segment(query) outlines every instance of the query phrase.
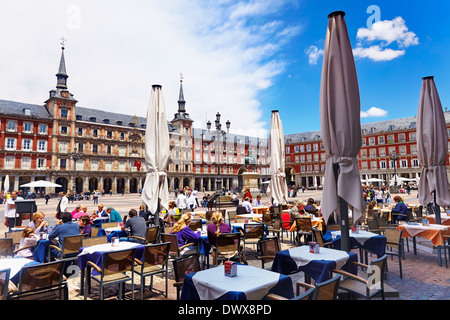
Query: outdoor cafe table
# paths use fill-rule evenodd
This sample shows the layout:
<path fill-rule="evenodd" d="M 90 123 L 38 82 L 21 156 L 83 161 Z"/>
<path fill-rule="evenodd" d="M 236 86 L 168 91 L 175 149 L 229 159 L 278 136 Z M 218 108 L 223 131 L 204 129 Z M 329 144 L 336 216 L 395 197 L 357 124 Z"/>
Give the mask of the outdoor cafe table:
<path fill-rule="evenodd" d="M 12 258 L 8 258 L 0 259 L 0 270 L 6 269 L 10 269 L 10 280 L 14 285 L 18 285 L 18 283 L 20 279 L 20 274 L 21 270 L 24 266 L 33 265 L 39 264 L 40 263 L 27 258 L 18 257 L 14 257 Z"/>
<path fill-rule="evenodd" d="M 107 236 L 107 241 L 110 242 L 111 242 L 112 238 L 115 237 L 119 238 L 122 237 L 126 237 L 127 235 L 127 234 L 124 230 L 123 232 L 120 226 L 117 227 L 114 227 L 102 229 L 99 230 L 99 232 L 98 236 Z"/>
<path fill-rule="evenodd" d="M 446 226 L 450 226 L 450 215 L 447 215 L 447 213 L 441 213 L 441 224 Z M 430 225 L 432 224 L 436 224 L 436 215 L 434 214 L 424 217 L 429 221 Z"/>
<path fill-rule="evenodd" d="M 83 293 L 84 287 L 85 273 L 87 266 L 88 261 L 90 261 L 101 267 L 102 265 L 103 253 L 124 250 L 134 248 L 136 248 L 135 257 L 141 261 L 144 251 L 145 245 L 132 242 L 119 242 L 119 246 L 112 246 L 111 243 L 95 245 L 87 247 L 83 247 L 79 249 L 79 253 L 77 259 L 77 266 L 81 272 L 80 273 L 80 288 Z"/>
<path fill-rule="evenodd" d="M 356 247 L 376 254 L 378 258 L 382 257 L 385 253 L 386 245 L 387 240 L 385 236 L 370 232 L 369 231 L 361 230 L 357 233 L 350 230 L 349 232 L 350 244 L 350 248 L 354 248 Z M 322 237 L 327 241 L 332 241 L 334 248 L 339 250 L 341 247 L 341 231 L 329 231 Z"/>
<path fill-rule="evenodd" d="M 98 217 L 92 220 L 93 225 L 96 227 L 102 228 L 101 227 L 102 223 L 106 223 L 109 222 L 109 216 L 105 216 L 107 217 Z"/>
<path fill-rule="evenodd" d="M 357 267 L 351 262 L 357 262 L 358 258 L 356 253 L 321 247 L 320 248 L 319 253 L 310 253 L 308 244 L 306 245 L 280 251 L 276 254 L 272 266 L 272 271 L 287 275 L 303 271 L 307 282 L 311 277 L 318 283 L 329 280 L 333 269 L 341 269 L 354 274 L 357 274 Z"/>
<path fill-rule="evenodd" d="M 250 220 L 252 221 L 261 222 L 262 220 L 262 216 L 264 215 L 260 214 L 253 213 L 250 213 L 246 214 L 242 214 L 236 215 L 236 218 L 248 219 L 250 222 Z"/>
<path fill-rule="evenodd" d="M 185 276 L 181 294 L 181 300 L 260 300 L 265 298 L 267 294 L 272 293 L 277 294 L 290 299 L 294 297 L 292 281 L 290 277 L 264 269 L 246 265 L 237 264 L 237 275 L 233 277 L 224 276 L 224 266 L 221 266 L 189 274 Z"/>
<path fill-rule="evenodd" d="M 270 208 L 267 206 L 262 206 L 256 207 L 257 206 L 253 207 L 252 206 L 252 211 L 257 214 L 261 214 L 270 212 Z"/>

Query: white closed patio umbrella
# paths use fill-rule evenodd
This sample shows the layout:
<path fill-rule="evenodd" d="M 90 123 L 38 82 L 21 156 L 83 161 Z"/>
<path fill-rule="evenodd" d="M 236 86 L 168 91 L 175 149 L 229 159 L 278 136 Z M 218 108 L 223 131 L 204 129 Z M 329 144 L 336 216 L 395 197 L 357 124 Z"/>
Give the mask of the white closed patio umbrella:
<path fill-rule="evenodd" d="M 436 216 L 436 223 L 441 224 L 440 210 L 440 206 L 445 207 L 450 206 L 450 200 L 449 185 L 446 172 L 446 163 L 448 151 L 448 136 L 446 123 L 440 99 L 433 77 L 425 77 L 423 79 L 417 117 L 417 144 L 418 158 L 422 166 L 419 185 L 419 203 L 426 207 L 429 203 L 434 203 Z"/>
<path fill-rule="evenodd" d="M 359 88 L 352 50 L 344 17 L 345 12 L 339 11 L 330 14 L 326 37 L 322 73 L 320 95 L 320 113 L 322 137 L 327 158 L 326 162 L 325 177 L 321 210 L 325 221 L 335 212 L 339 214 L 341 229 L 341 250 L 350 251 L 348 206 L 352 206 L 352 216 L 354 224 L 361 217 L 366 208 L 363 196 L 357 158 L 361 145 L 360 106 Z"/>
<path fill-rule="evenodd" d="M 33 188 L 40 187 L 62 187 L 62 185 L 50 182 L 51 181 L 41 180 L 37 180 L 39 181 L 35 181 L 21 185 L 20 187 L 31 187 L 29 188 L 35 187 Z"/>
<path fill-rule="evenodd" d="M 161 207 L 168 208 L 169 196 L 167 174 L 167 168 L 170 154 L 169 135 L 166 116 L 165 112 L 165 108 L 161 85 L 153 85 L 147 113 L 147 117 L 145 139 L 145 167 L 147 171 L 145 182 L 142 192 L 141 198 L 148 207 L 149 211 L 154 214 L 155 224 L 159 226 L 159 213 Z"/>
<path fill-rule="evenodd" d="M 269 153 L 271 157 L 270 169 L 271 179 L 268 186 L 268 192 L 269 198 L 271 198 L 279 204 L 287 204 L 287 187 L 285 169 L 285 149 L 284 134 L 278 110 L 272 110 L 271 125 L 269 139 Z"/>
<path fill-rule="evenodd" d="M 5 179 L 4 182 L 4 190 L 5 192 L 9 192 L 10 185 L 9 176 L 10 175 L 6 175 L 4 179 Z"/>

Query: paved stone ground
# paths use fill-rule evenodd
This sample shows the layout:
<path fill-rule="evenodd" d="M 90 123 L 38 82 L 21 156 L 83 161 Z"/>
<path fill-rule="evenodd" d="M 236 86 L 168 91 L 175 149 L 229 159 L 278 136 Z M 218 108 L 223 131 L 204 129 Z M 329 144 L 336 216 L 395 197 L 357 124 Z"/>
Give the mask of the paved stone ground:
<path fill-rule="evenodd" d="M 410 245 L 410 252 L 406 252 L 406 259 L 402 261 L 403 267 L 403 279 L 400 279 L 399 274 L 398 259 L 388 260 L 389 273 L 386 280 L 386 284 L 399 292 L 399 297 L 388 297 L 387 300 L 450 300 L 450 273 L 448 268 L 438 266 L 436 253 L 426 251 L 419 248 L 417 255 L 412 254 L 412 245 Z M 112 205 L 123 215 L 127 213 L 130 208 L 138 209 L 141 202 L 139 195 L 107 195 L 99 198 L 99 202 L 107 206 Z M 144 300 L 176 300 L 176 292 L 173 286 L 174 276 L 170 265 L 169 280 L 169 290 L 167 299 L 160 294 L 147 291 L 144 295 Z M 37 199 L 38 211 L 46 212 L 46 219 L 52 226 L 56 222 L 54 216 L 57 200 L 52 198 L 46 206 L 44 199 Z M 69 282 L 71 300 L 82 300 L 83 296 L 79 295 L 79 277 L 70 277 Z M 291 200 L 305 200 L 310 197 L 320 201 L 322 195 L 322 191 L 306 191 Z M 260 261 L 256 260 L 254 251 L 249 250 L 247 258 L 250 265 L 261 267 Z M 154 288 L 160 290 L 164 289 L 164 280 L 158 276 L 154 276 Z M 417 194 L 413 191 L 410 196 L 403 194 L 406 203 L 417 203 Z M 94 283 L 92 293 L 88 296 L 89 300 L 97 300 L 99 291 Z M 96 207 L 91 199 L 90 201 L 80 201 L 88 206 L 88 212 L 92 212 Z M 112 287 L 105 293 L 115 300 L 116 287 Z M 282 249 L 286 249 L 293 245 L 286 238 L 282 245 Z M 135 279 L 136 299 L 140 298 L 138 293 L 139 279 Z M 302 280 L 302 273 L 292 276 L 293 281 Z M 6 231 L 2 218 L 0 228 L 0 235 Z M 69 210 L 73 210 L 78 202 L 69 204 Z M 270 268 L 270 262 L 265 268 Z M 171 200 L 175 196 L 171 193 Z M 131 285 L 126 287 L 131 290 Z"/>

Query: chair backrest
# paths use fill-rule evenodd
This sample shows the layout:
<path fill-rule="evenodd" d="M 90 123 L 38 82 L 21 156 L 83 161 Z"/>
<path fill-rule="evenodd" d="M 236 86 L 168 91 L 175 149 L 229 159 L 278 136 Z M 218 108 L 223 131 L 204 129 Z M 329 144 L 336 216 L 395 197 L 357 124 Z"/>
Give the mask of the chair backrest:
<path fill-rule="evenodd" d="M 147 243 L 156 243 L 157 241 L 159 229 L 159 226 L 152 226 L 147 228 L 146 237 L 146 239 Z"/>
<path fill-rule="evenodd" d="M 13 231 L 9 232 L 5 232 L 5 238 L 11 238 L 13 239 L 13 243 L 15 247 L 19 246 L 22 238 L 22 231 Z"/>
<path fill-rule="evenodd" d="M 107 236 L 100 236 L 98 237 L 86 237 L 82 238 L 82 247 L 86 247 L 101 244 L 106 244 L 107 242 Z"/>
<path fill-rule="evenodd" d="M 207 221 L 211 221 L 212 216 L 214 212 L 215 211 L 207 211 L 205 215 L 206 222 Z"/>
<path fill-rule="evenodd" d="M 170 242 L 164 242 L 166 243 L 150 244 L 146 245 L 144 251 L 142 268 L 145 268 L 149 266 L 154 266 L 159 265 L 164 268 L 167 268 L 168 259 L 170 246 Z"/>
<path fill-rule="evenodd" d="M 126 272 L 133 272 L 134 266 L 135 248 L 130 248 L 132 249 L 127 249 L 118 251 L 104 252 L 103 255 L 102 276 Z"/>
<path fill-rule="evenodd" d="M 247 214 L 248 213 L 246 207 L 242 206 L 243 205 L 239 205 L 236 207 L 236 211 L 237 215 Z"/>
<path fill-rule="evenodd" d="M 397 229 L 391 228 L 386 228 L 384 235 L 386 238 L 386 244 L 389 246 L 399 246 L 401 242 L 402 232 L 402 231 Z"/>
<path fill-rule="evenodd" d="M 8 286 L 10 277 L 10 273 L 11 269 L 4 269 L 0 270 L 0 300 L 6 300 L 6 296 L 8 295 Z"/>
<path fill-rule="evenodd" d="M 216 251 L 218 254 L 225 253 L 240 252 L 240 247 L 241 233 L 237 232 L 235 233 L 229 233 L 219 234 L 216 238 Z"/>
<path fill-rule="evenodd" d="M 99 233 L 100 229 L 100 228 L 92 226 L 91 227 L 91 235 L 89 236 L 93 237 L 97 237 Z"/>
<path fill-rule="evenodd" d="M 259 240 L 259 244 L 262 256 L 275 256 L 277 252 L 281 251 L 280 250 L 280 245 L 279 238 L 277 237 L 267 237 L 267 238 Z"/>
<path fill-rule="evenodd" d="M 262 220 L 263 224 L 270 225 L 272 225 L 273 221 L 272 220 L 272 216 L 271 214 L 267 214 L 263 213 L 262 216 Z"/>
<path fill-rule="evenodd" d="M 66 236 L 64 237 L 63 242 L 62 254 L 64 258 L 65 257 L 71 255 L 76 255 L 79 253 L 79 249 L 83 246 L 82 243 L 82 239 L 86 237 L 86 234 L 80 234 L 82 235 Z"/>
<path fill-rule="evenodd" d="M 164 229 L 164 233 L 166 234 L 170 234 L 171 231 L 173 227 L 171 226 L 165 226 Z"/>
<path fill-rule="evenodd" d="M 314 291 L 312 298 L 312 300 L 336 300 L 337 296 L 338 289 L 340 281 L 340 275 L 338 275 L 326 281 L 320 283 L 316 283 Z"/>
<path fill-rule="evenodd" d="M 378 225 L 378 228 L 382 228 L 386 227 L 388 223 L 387 220 L 387 216 L 381 215 L 381 212 L 380 215 L 375 216 L 375 219 Z"/>
<path fill-rule="evenodd" d="M 235 222 L 236 217 L 237 213 L 236 210 L 231 210 L 227 212 L 228 217 L 228 221 L 231 226 L 231 223 Z"/>
<path fill-rule="evenodd" d="M 366 219 L 366 222 L 368 226 L 368 230 L 370 231 L 373 230 L 377 230 L 379 229 L 378 222 L 374 219 Z"/>
<path fill-rule="evenodd" d="M 197 253 L 192 255 L 184 256 L 180 258 L 176 259 L 172 261 L 175 277 L 175 281 L 178 282 L 183 282 L 185 275 L 192 273 L 198 272 L 200 269 L 199 261 Z"/>
<path fill-rule="evenodd" d="M 271 207 L 271 211 L 274 215 L 275 214 L 281 213 L 282 209 L 282 206 L 280 205 L 278 206 L 273 206 Z"/>
<path fill-rule="evenodd" d="M 290 300 L 312 300 L 312 297 L 315 291 L 315 289 L 314 288 L 310 288 L 305 292 L 304 293 L 297 296 Z"/>
<path fill-rule="evenodd" d="M 243 229 L 245 238 L 248 239 L 262 238 L 264 235 L 264 224 L 258 223 L 256 224 L 244 224 L 244 228 Z"/>
<path fill-rule="evenodd" d="M 322 232 L 319 230 L 315 228 L 312 228 L 314 236 L 315 241 L 320 244 L 318 245 L 321 247 L 325 246 L 324 245 L 324 242 Z"/>
<path fill-rule="evenodd" d="M 118 227 L 119 223 L 118 225 L 118 222 L 103 222 L 101 226 L 102 229 L 111 228 Z"/>
<path fill-rule="evenodd" d="M 273 229 L 278 230 L 280 230 L 282 226 L 282 221 L 279 219 L 274 219 L 273 222 Z"/>
<path fill-rule="evenodd" d="M 413 209 L 412 207 L 408 207 L 407 210 L 407 219 L 409 220 L 413 220 L 414 218 L 413 213 Z"/>
<path fill-rule="evenodd" d="M 192 219 L 189 225 L 189 228 L 194 231 L 198 231 L 197 230 L 202 228 L 202 220 L 200 219 Z"/>
<path fill-rule="evenodd" d="M 62 283 L 64 270 L 65 260 L 58 260 L 52 262 L 33 265 L 27 266 L 22 267 L 20 274 L 19 284 L 18 286 L 19 292 L 27 291 L 57 285 Z"/>
<path fill-rule="evenodd" d="M 312 232 L 312 225 L 311 218 L 307 217 L 301 217 L 295 219 L 296 223 L 296 226 L 298 231 L 307 232 Z"/>
<path fill-rule="evenodd" d="M 379 285 L 378 289 L 384 290 L 384 279 L 385 271 L 387 260 L 387 254 L 384 254 L 383 256 L 375 260 L 372 260 L 370 263 L 371 266 L 375 266 L 377 268 L 368 268 L 367 271 L 367 276 L 368 278 L 377 273 L 379 275 L 374 277 L 371 280 L 375 282 L 379 280 Z M 368 291 L 370 286 L 377 284 L 375 283 L 369 283 L 367 289 Z"/>
<path fill-rule="evenodd" d="M 161 240 L 163 243 L 168 242 L 170 243 L 170 250 L 169 248 L 170 253 L 180 254 L 179 253 L 179 248 L 178 239 L 176 234 L 168 234 L 164 233 L 162 234 L 161 235 Z"/>
<path fill-rule="evenodd" d="M 0 257 L 3 256 L 7 257 L 9 256 L 13 256 L 13 252 L 15 247 L 14 244 L 14 242 L 12 238 L 0 238 Z"/>
<path fill-rule="evenodd" d="M 423 216 L 423 206 L 421 205 L 417 207 L 415 211 L 416 217 L 418 218 L 422 218 Z"/>

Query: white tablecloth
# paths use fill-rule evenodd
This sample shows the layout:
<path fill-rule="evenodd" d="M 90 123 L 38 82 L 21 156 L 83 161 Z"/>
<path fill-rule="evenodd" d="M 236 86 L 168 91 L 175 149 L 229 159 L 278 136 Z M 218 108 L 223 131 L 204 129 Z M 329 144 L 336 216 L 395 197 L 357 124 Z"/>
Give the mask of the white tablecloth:
<path fill-rule="evenodd" d="M 360 230 L 359 233 L 355 233 L 351 231 L 349 232 L 349 236 L 353 238 L 357 241 L 362 245 L 364 245 L 364 242 L 368 239 L 375 236 L 377 236 L 379 235 L 368 231 Z M 331 234 L 333 238 L 339 235 L 341 235 L 341 231 L 331 231 Z"/>
<path fill-rule="evenodd" d="M 299 267 L 306 265 L 314 260 L 323 260 L 336 261 L 336 269 L 341 269 L 343 265 L 348 261 L 349 255 L 344 251 L 338 250 L 322 247 L 321 246 L 318 253 L 310 253 L 308 244 L 303 246 L 297 247 L 288 250 L 291 257 L 297 265 Z"/>
<path fill-rule="evenodd" d="M 80 256 L 86 254 L 92 254 L 96 252 L 107 252 L 124 250 L 132 248 L 134 248 L 140 245 L 141 244 L 130 242 L 123 241 L 118 243 L 120 244 L 114 248 L 111 243 L 95 245 L 83 248 L 83 251 L 77 256 Z"/>
<path fill-rule="evenodd" d="M 10 274 L 10 278 L 12 278 L 19 273 L 24 266 L 29 263 L 33 261 L 32 260 L 25 258 L 6 258 L 4 259 L 0 259 L 0 270 L 11 268 Z"/>
<path fill-rule="evenodd" d="M 201 300 L 214 300 L 230 291 L 244 292 L 248 300 L 260 300 L 279 282 L 280 274 L 251 266 L 237 265 L 237 276 L 233 277 L 224 276 L 224 266 L 217 267 L 197 272 L 192 279 Z"/>

